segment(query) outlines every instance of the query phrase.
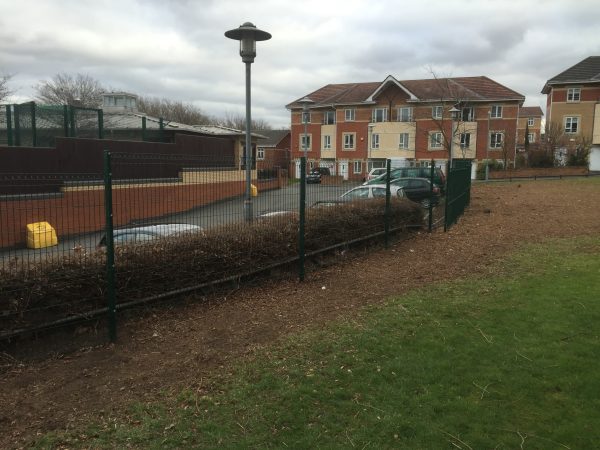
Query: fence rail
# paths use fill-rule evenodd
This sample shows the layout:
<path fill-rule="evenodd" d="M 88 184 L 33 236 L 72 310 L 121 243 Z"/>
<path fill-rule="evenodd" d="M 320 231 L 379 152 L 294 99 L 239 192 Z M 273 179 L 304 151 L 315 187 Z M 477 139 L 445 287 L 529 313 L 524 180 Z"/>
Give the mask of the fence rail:
<path fill-rule="evenodd" d="M 384 195 L 367 201 L 344 201 L 344 194 L 357 187 L 357 183 L 336 178 L 337 183 L 310 184 L 293 182 L 284 175 L 288 172 L 276 166 L 252 171 L 252 182 L 259 194 L 252 199 L 255 216 L 250 222 L 244 216 L 245 174 L 243 170 L 231 170 L 230 162 L 189 155 L 140 154 L 105 152 L 103 171 L 96 173 L 0 174 L 0 338 L 8 338 L 27 332 L 97 317 L 108 317 L 110 339 L 117 339 L 117 311 L 142 303 L 209 287 L 226 280 L 238 279 L 283 264 L 298 263 L 299 278 L 305 277 L 305 257 L 367 239 L 382 239 L 387 245 L 391 236 L 418 227 L 434 228 L 444 221 L 444 203 L 451 202 L 453 215 L 467 204 L 462 199 L 469 193 L 455 189 L 453 179 L 459 171 L 448 173 L 449 192 L 458 194 L 426 209 L 415 203 L 391 195 L 393 182 L 388 179 Z M 179 175 L 168 179 L 155 177 L 157 167 Z"/>
<path fill-rule="evenodd" d="M 169 139 L 165 132 L 166 123 L 162 118 L 156 119 L 149 119 L 143 115 L 129 114 L 112 114 L 105 116 L 102 109 L 89 108 L 66 105 L 41 105 L 34 102 L 4 105 L 0 106 L 0 145 L 4 145 L 20 147 L 56 147 L 56 137 L 72 137 L 102 139 L 135 140 L 154 142 L 168 142 Z"/>

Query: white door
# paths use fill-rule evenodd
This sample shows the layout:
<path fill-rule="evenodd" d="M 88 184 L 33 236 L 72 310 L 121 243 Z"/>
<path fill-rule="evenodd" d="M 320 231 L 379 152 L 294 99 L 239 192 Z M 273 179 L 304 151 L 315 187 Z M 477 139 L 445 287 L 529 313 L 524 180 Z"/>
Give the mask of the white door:
<path fill-rule="evenodd" d="M 344 180 L 348 180 L 348 161 L 340 161 L 339 164 L 339 175 L 341 175 L 342 176 Z"/>
<path fill-rule="evenodd" d="M 589 170 L 592 171 L 600 171 L 600 147 L 595 146 L 591 149 L 589 157 Z"/>
<path fill-rule="evenodd" d="M 295 163 L 295 178 L 298 179 L 301 177 L 300 165 L 301 161 L 299 160 L 298 159 Z"/>

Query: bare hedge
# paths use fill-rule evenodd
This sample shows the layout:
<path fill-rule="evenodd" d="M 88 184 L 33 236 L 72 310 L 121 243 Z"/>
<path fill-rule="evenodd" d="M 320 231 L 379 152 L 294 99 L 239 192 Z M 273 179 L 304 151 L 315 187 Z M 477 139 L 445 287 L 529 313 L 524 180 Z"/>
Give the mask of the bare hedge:
<path fill-rule="evenodd" d="M 182 288 L 198 285 L 269 266 L 297 256 L 298 216 L 293 213 L 259 221 L 247 226 L 237 225 L 208 231 L 204 234 L 187 235 L 173 239 L 163 239 L 142 245 L 116 247 L 115 254 L 117 303 L 149 297 Z M 106 254 L 100 250 L 89 253 L 80 253 L 47 260 L 27 268 L 9 265 L 0 270 L 0 328 L 5 331 L 36 326 L 76 314 L 84 314 L 106 305 Z M 306 252 L 310 252 L 379 232 L 384 230 L 385 204 L 384 200 L 372 200 L 307 210 L 305 233 Z M 392 229 L 423 224 L 422 208 L 407 200 L 393 200 L 390 218 Z"/>

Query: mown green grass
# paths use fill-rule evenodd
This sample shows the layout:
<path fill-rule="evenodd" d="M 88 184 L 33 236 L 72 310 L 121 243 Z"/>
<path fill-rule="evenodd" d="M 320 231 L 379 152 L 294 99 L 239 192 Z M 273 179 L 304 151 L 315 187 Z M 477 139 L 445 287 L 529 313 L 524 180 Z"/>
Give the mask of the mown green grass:
<path fill-rule="evenodd" d="M 364 311 L 357 319 L 300 335 L 258 355 L 252 362 L 236 368 L 205 396 L 187 392 L 157 404 L 133 406 L 127 418 L 101 422 L 77 433 L 45 436 L 35 444 L 38 448 L 57 446 L 104 448 L 299 448 L 516 449 L 596 449 L 600 440 L 600 400 L 598 378 L 600 371 L 600 242 L 586 237 L 530 247 L 499 265 L 496 279 L 478 279 L 434 285 Z"/>

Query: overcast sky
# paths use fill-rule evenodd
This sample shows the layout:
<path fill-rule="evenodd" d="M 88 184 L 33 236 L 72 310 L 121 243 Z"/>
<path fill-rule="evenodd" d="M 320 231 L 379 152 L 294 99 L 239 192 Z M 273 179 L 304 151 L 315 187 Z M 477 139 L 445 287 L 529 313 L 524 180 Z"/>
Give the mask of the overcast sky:
<path fill-rule="evenodd" d="M 12 101 L 30 100 L 34 94 L 33 85 L 60 72 L 88 74 L 109 87 L 139 94 L 191 102 L 208 114 L 222 116 L 227 113 L 244 113 L 244 67 L 238 52 L 238 43 L 224 37 L 224 32 L 248 21 L 273 35 L 271 40 L 257 43 L 257 57 L 252 67 L 252 113 L 254 118 L 265 120 L 275 127 L 289 126 L 289 113 L 285 108 L 286 104 L 327 84 L 338 83 L 383 81 L 390 74 L 401 80 L 431 78 L 431 69 L 439 76 L 487 76 L 526 96 L 526 105 L 545 107 L 545 96 L 539 94 L 545 81 L 588 56 L 600 54 L 600 5 L 597 0 L 490 1 L 450 0 L 435 1 L 349 0 L 256 1 L 222 0 L 93 0 L 0 0 L 0 73 L 14 75 L 9 86 L 17 91 Z"/>

